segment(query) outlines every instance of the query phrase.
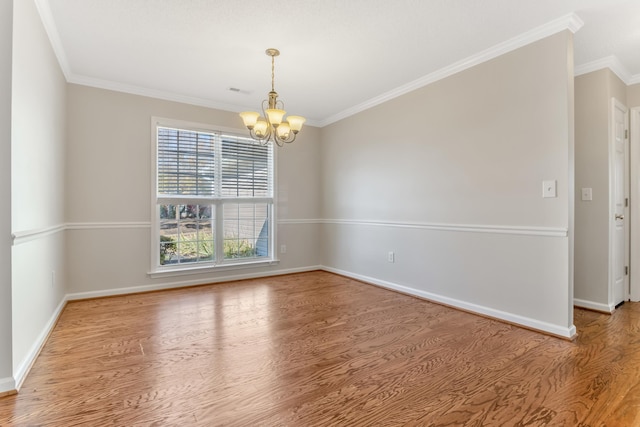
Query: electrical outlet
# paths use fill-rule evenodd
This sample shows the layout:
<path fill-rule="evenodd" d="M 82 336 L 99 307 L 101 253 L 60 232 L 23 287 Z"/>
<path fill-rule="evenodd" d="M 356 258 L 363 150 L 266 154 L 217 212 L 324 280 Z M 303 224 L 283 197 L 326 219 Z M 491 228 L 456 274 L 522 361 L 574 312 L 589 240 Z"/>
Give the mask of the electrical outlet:
<path fill-rule="evenodd" d="M 280 247 L 280 252 L 281 254 L 285 254 L 287 252 L 287 248 L 285 244 L 282 244 Z"/>
<path fill-rule="evenodd" d="M 388 262 L 390 263 L 394 263 L 395 261 L 395 255 L 393 251 L 389 251 L 388 254 Z"/>
<path fill-rule="evenodd" d="M 544 198 L 553 198 L 557 197 L 557 184 L 555 180 L 546 180 L 541 184 L 543 185 L 542 196 Z"/>

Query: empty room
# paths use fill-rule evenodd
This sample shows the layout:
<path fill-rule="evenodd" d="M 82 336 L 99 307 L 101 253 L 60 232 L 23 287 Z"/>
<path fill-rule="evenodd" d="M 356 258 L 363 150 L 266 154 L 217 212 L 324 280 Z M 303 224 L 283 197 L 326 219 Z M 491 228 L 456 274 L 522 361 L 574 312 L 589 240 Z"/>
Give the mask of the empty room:
<path fill-rule="evenodd" d="M 187 426 L 640 426 L 640 54 L 640 3 L 634 0 L 475 1 L 361 0 L 209 0 L 0 0 L 0 193 L 6 201 L 0 208 L 0 426 Z"/>

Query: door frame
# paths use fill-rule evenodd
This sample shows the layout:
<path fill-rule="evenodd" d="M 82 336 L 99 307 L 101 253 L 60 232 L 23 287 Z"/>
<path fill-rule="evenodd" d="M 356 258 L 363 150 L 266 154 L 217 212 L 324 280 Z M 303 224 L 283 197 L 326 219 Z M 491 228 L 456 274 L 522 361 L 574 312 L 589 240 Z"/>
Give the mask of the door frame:
<path fill-rule="evenodd" d="M 630 253 L 632 256 L 630 258 L 630 301 L 640 301 L 640 274 L 635 274 L 640 271 L 640 230 L 640 107 L 635 107 L 630 110 L 630 136 L 629 140 L 630 152 L 630 208 Z"/>

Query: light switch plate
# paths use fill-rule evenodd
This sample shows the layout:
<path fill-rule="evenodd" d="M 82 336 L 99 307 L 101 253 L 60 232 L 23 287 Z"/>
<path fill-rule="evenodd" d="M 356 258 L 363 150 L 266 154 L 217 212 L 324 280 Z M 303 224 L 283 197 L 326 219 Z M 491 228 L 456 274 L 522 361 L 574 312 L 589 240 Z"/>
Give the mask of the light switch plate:
<path fill-rule="evenodd" d="M 584 201 L 592 201 L 592 188 L 582 188 L 581 191 L 581 200 Z"/>
<path fill-rule="evenodd" d="M 542 197 L 545 198 L 553 198 L 557 197 L 556 182 L 555 180 L 546 180 L 542 182 L 543 186 L 543 192 Z"/>

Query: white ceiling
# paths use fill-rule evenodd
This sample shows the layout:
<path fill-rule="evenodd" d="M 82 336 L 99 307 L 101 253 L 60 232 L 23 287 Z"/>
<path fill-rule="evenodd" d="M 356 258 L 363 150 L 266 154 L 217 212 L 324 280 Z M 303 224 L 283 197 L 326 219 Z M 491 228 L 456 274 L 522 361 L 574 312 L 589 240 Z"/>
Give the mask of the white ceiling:
<path fill-rule="evenodd" d="M 270 89 L 270 58 L 263 53 L 266 48 L 277 47 L 282 53 L 276 60 L 275 86 L 289 113 L 306 116 L 312 125 L 324 125 L 452 73 L 565 28 L 577 29 L 574 40 L 576 74 L 609 66 L 628 84 L 640 82 L 640 0 L 273 0 L 268 2 L 255 0 L 36 0 L 41 16 L 67 79 L 71 82 L 170 99 L 234 111 L 256 110 Z"/>

